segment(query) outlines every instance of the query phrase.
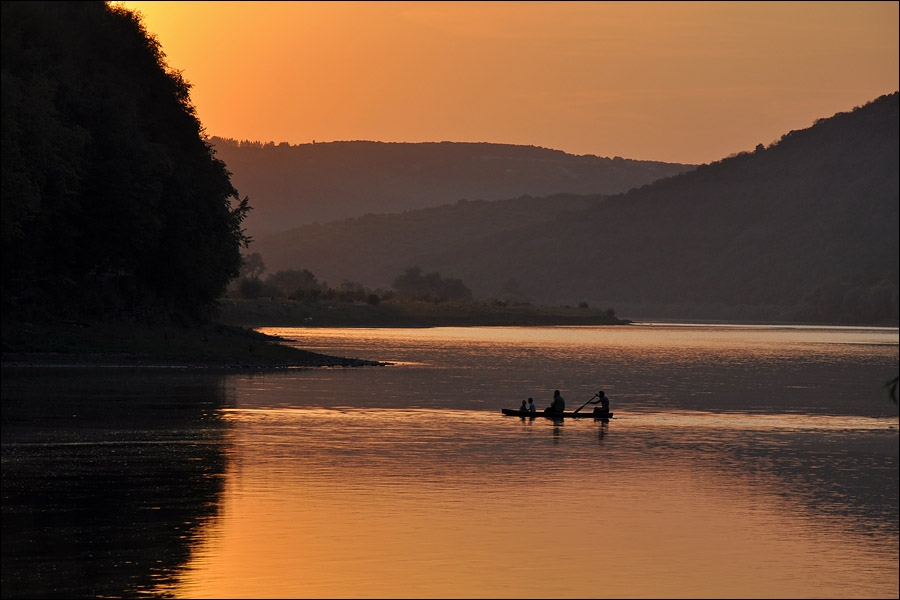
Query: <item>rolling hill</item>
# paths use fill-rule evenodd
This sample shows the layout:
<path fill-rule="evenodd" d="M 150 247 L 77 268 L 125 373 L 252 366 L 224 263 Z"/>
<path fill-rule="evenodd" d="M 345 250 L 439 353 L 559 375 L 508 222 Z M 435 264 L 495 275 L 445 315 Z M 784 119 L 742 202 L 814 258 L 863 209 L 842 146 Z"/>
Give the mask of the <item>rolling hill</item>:
<path fill-rule="evenodd" d="M 898 321 L 898 93 L 893 93 L 850 111 L 817 121 L 812 127 L 787 133 L 778 142 L 616 195 L 559 195 L 486 202 L 465 202 L 391 215 L 373 215 L 321 225 L 301 227 L 259 240 L 252 249 L 262 254 L 270 270 L 305 267 L 330 283 L 348 279 L 370 286 L 386 286 L 408 265 L 462 279 L 480 297 L 494 297 L 510 286 L 533 303 L 577 303 L 612 306 L 625 318 L 683 318 L 878 323 Z"/>
<path fill-rule="evenodd" d="M 559 193 L 594 194 L 615 194 L 695 167 L 688 165 L 571 154 L 539 147 L 481 143 L 392 143 L 353 141 L 294 145 L 238 141 L 214 137 L 209 139 L 218 157 L 227 164 L 236 188 L 251 198 L 253 209 L 243 224 L 250 235 L 257 237 L 316 222 L 321 223 L 369 214 L 391 213 L 437 206 L 462 200 L 500 200 L 524 195 L 543 196 Z"/>

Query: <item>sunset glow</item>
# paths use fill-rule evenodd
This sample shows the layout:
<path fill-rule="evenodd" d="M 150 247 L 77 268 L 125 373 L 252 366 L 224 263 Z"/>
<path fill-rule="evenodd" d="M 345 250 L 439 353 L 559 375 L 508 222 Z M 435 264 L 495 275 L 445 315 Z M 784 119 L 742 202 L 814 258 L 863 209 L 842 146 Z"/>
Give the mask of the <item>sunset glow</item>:
<path fill-rule="evenodd" d="M 208 134 L 239 139 L 299 143 L 342 140 L 421 141 L 476 141 L 544 146 L 572 153 L 691 163 L 708 162 L 776 140 L 787 131 L 808 127 L 817 119 L 850 109 L 898 89 L 898 2 L 124 2 L 124 6 L 142 12 L 147 29 L 157 36 L 172 68 L 180 70 L 193 87 L 191 96 Z"/>
<path fill-rule="evenodd" d="M 896 598 L 900 583 L 900 260 L 900 2 L 400 1 L 170 1 L 30 2 L 0 1 L 3 85 L 0 238 L 2 245 L 1 598 Z"/>

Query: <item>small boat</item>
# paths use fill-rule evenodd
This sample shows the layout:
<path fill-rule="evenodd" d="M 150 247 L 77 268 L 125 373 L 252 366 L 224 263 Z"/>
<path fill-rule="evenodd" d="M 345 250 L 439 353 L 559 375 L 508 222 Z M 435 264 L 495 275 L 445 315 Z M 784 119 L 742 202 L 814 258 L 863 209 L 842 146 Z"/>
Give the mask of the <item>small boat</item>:
<path fill-rule="evenodd" d="M 523 411 L 515 409 L 502 409 L 502 414 L 509 416 L 527 417 L 532 418 L 540 417 L 553 419 L 576 418 L 591 418 L 601 420 L 607 420 L 613 418 L 614 412 L 603 412 L 595 411 L 552 413 L 540 411 L 533 414 L 527 411 Z"/>

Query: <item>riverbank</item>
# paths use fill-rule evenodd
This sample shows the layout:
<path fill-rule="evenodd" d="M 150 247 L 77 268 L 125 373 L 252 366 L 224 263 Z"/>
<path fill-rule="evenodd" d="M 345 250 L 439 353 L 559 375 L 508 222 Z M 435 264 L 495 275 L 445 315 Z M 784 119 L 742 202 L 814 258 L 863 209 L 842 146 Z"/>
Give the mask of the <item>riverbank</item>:
<path fill-rule="evenodd" d="M 219 302 L 218 322 L 246 328 L 271 327 L 405 327 L 526 326 L 627 325 L 632 321 L 616 318 L 614 311 L 587 307 L 554 306 L 550 307 L 516 304 L 404 301 L 382 301 L 377 304 L 344 302 L 314 302 L 268 299 L 241 300 L 225 299 Z"/>
<path fill-rule="evenodd" d="M 116 321 L 64 321 L 37 323 L 8 322 L 3 320 L 2 367 L 156 367 L 187 368 L 263 368 L 375 366 L 385 364 L 376 361 L 319 354 L 281 344 L 278 338 L 239 327 L 217 324 L 186 326 L 168 323 L 151 325 Z"/>
<path fill-rule="evenodd" d="M 280 339 L 253 331 L 260 327 L 394 327 L 608 325 L 623 325 L 631 322 L 616 318 L 613 311 L 579 307 L 544 307 L 474 303 L 391 301 L 378 303 L 301 302 L 269 299 L 239 300 L 226 299 L 219 302 L 217 313 L 209 324 L 185 326 L 176 323 L 148 324 L 128 321 L 98 320 L 22 322 L 3 319 L 2 367 L 161 367 L 184 368 L 262 368 L 379 366 L 386 364 L 375 360 L 323 355 L 282 344 Z"/>

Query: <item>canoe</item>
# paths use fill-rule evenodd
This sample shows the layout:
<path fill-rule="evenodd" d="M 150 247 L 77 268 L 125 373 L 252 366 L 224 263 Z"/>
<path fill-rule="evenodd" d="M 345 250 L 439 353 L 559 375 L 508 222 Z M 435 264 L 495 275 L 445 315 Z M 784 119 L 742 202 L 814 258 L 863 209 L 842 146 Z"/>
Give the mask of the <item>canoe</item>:
<path fill-rule="evenodd" d="M 555 419 L 566 418 L 592 418 L 602 420 L 607 420 L 613 417 L 614 412 L 596 413 L 591 410 L 584 411 L 576 413 L 574 412 L 565 412 L 561 414 L 557 413 L 546 413 L 542 411 L 532 414 L 527 411 L 522 411 L 515 409 L 502 409 L 502 414 L 509 416 L 528 417 L 539 417 Z"/>

